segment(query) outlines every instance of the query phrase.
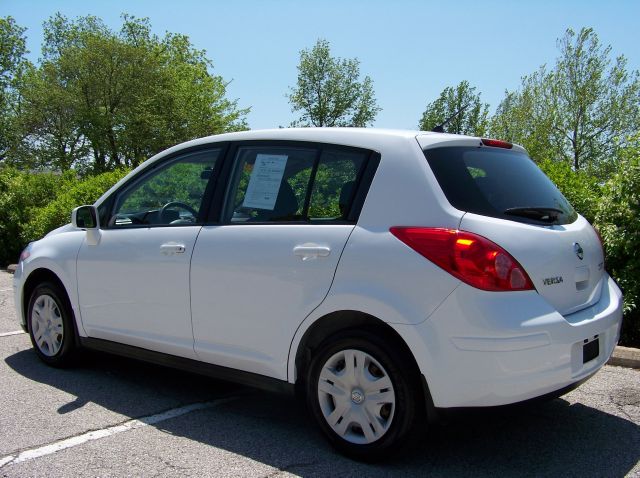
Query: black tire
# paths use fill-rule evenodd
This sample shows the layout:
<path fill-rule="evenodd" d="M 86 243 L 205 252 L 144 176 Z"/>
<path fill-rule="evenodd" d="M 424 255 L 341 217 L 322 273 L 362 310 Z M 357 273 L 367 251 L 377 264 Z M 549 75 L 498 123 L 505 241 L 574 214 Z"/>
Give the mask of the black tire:
<path fill-rule="evenodd" d="M 66 292 L 57 284 L 50 282 L 43 282 L 34 289 L 30 297 L 27 310 L 27 324 L 29 333 L 34 349 L 41 360 L 49 365 L 56 367 L 66 367 L 72 365 L 76 354 L 74 316 Z"/>
<path fill-rule="evenodd" d="M 315 351 L 308 370 L 306 385 L 306 397 L 309 411 L 332 446 L 345 455 L 358 460 L 371 462 L 386 459 L 397 450 L 410 435 L 418 416 L 417 407 L 422 397 L 419 386 L 419 375 L 414 364 L 395 347 L 370 331 L 348 330 L 332 336 L 321 343 Z M 332 396 L 319 389 L 320 385 L 321 373 L 324 373 L 323 382 L 333 384 L 326 381 L 326 370 L 338 370 L 341 364 L 340 357 L 342 353 L 353 355 L 354 364 L 363 357 L 365 363 L 370 359 L 366 367 L 369 373 L 373 364 L 374 372 L 373 378 L 388 376 L 393 388 L 382 388 L 386 392 L 391 391 L 394 398 L 393 404 L 373 399 L 367 403 L 367 399 L 373 397 L 357 384 L 350 391 L 344 382 L 340 384 L 341 389 L 346 389 L 350 401 L 341 397 L 337 400 Z M 364 423 L 370 423 L 372 434 L 376 435 L 372 414 L 363 408 L 380 406 L 384 402 L 377 415 L 378 423 L 385 430 L 372 441 L 357 423 L 352 423 L 344 434 L 340 435 L 333 427 L 340 429 L 343 418 L 340 413 L 345 405 L 351 408 L 343 414 L 351 420 L 353 412 L 362 413 L 359 417 L 365 419 Z M 338 368 L 323 369 L 332 360 L 338 360 Z M 332 428 L 328 421 L 330 417 L 335 422 Z M 358 375 L 356 363 L 353 376 Z M 351 351 L 362 352 L 354 355 Z M 360 387 L 364 393 L 360 394 Z"/>

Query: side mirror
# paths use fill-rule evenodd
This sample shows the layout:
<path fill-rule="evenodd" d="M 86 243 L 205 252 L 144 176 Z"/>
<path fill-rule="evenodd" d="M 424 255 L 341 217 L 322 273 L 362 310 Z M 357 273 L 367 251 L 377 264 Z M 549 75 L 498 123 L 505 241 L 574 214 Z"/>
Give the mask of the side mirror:
<path fill-rule="evenodd" d="M 71 220 L 73 226 L 79 228 L 89 230 L 94 230 L 99 228 L 99 221 L 98 217 L 97 210 L 95 206 L 89 205 L 85 205 L 76 208 L 72 211 Z"/>

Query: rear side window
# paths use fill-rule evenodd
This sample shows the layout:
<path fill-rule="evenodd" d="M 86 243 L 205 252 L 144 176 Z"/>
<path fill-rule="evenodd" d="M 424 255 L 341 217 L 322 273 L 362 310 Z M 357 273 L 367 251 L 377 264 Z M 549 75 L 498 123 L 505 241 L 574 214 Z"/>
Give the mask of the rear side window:
<path fill-rule="evenodd" d="M 568 201 L 545 174 L 541 171 L 527 155 L 519 152 L 488 147 L 445 147 L 424 150 L 427 160 L 449 202 L 457 209 L 482 215 L 535 224 L 567 224 L 577 220 L 577 214 Z"/>
<path fill-rule="evenodd" d="M 356 183 L 361 174 L 367 158 L 369 154 L 361 151 L 356 152 L 338 151 L 327 149 L 322 152 L 313 183 L 308 212 L 308 217 L 312 220 L 321 220 L 346 219 L 348 215 L 352 201 L 356 191 Z"/>
<path fill-rule="evenodd" d="M 238 148 L 226 208 L 225 221 L 233 223 L 298 222 L 331 223 L 347 221 L 359 182 L 370 155 L 370 151 L 346 149 L 336 149 L 328 147 L 248 146 Z"/>

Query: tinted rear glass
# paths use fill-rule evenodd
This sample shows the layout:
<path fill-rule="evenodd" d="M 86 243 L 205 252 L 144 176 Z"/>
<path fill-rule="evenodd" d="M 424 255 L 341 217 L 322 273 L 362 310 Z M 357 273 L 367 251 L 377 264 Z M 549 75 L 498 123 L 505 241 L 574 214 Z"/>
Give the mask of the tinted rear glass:
<path fill-rule="evenodd" d="M 449 202 L 457 209 L 477 214 L 522 222 L 538 224 L 566 224 L 577 220 L 577 215 L 571 205 L 550 180 L 534 163 L 526 154 L 510 150 L 488 147 L 445 147 L 424 150 L 426 158 Z"/>

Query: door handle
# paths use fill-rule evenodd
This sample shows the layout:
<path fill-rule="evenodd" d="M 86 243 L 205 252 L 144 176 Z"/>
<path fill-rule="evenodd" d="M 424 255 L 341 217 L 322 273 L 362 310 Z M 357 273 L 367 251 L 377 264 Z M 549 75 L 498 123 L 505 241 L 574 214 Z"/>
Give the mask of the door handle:
<path fill-rule="evenodd" d="M 318 257 L 325 257 L 329 255 L 331 251 L 330 247 L 314 244 L 309 243 L 295 246 L 292 252 L 297 256 L 301 257 L 303 261 L 312 259 L 316 259 Z"/>
<path fill-rule="evenodd" d="M 185 252 L 186 249 L 184 244 L 170 243 L 165 243 L 160 246 L 161 253 L 165 255 L 181 254 Z"/>

